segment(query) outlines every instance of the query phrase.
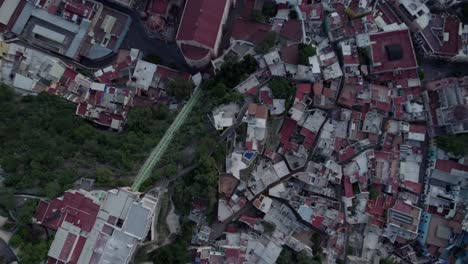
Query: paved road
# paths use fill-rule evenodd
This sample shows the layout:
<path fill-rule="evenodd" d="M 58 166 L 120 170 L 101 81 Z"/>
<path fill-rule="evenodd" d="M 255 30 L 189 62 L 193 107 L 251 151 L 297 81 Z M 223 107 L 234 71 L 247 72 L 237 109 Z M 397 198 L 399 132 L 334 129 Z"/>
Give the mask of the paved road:
<path fill-rule="evenodd" d="M 0 262 L 1 264 L 3 259 L 5 262 L 6 263 L 10 263 L 16 260 L 16 256 L 7 243 L 2 239 L 0 239 Z"/>
<path fill-rule="evenodd" d="M 170 43 L 154 38 L 152 38 L 147 35 L 144 27 L 140 21 L 138 11 L 129 9 L 122 6 L 106 0 L 96 0 L 111 8 L 117 10 L 130 16 L 132 20 L 131 25 L 126 37 L 121 46 L 121 48 L 136 48 L 143 52 L 144 55 L 155 54 L 161 58 L 161 64 L 181 70 L 193 72 L 193 70 L 186 63 L 183 57 L 175 43 Z M 87 60 L 80 61 L 83 65 L 94 68 L 107 66 L 113 60 L 114 56 L 111 56 L 104 59 L 95 61 Z"/>
<path fill-rule="evenodd" d="M 153 169 L 164 153 L 172 140 L 176 132 L 184 122 L 188 116 L 191 111 L 193 107 L 201 96 L 202 92 L 201 88 L 198 88 L 187 103 L 184 106 L 159 142 L 157 146 L 153 149 L 150 155 L 141 168 L 132 186 L 132 190 L 138 191 L 143 182 L 149 178 Z"/>

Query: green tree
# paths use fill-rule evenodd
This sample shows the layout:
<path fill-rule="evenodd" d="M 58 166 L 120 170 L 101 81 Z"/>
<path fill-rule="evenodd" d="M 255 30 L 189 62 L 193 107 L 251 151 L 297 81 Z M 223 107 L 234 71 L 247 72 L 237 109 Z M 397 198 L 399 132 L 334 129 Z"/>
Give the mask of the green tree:
<path fill-rule="evenodd" d="M 380 190 L 376 188 L 371 188 L 369 191 L 369 199 L 371 200 L 375 200 L 380 194 Z"/>
<path fill-rule="evenodd" d="M 321 244 L 322 240 L 320 234 L 318 233 L 314 233 L 311 237 L 311 242 L 313 243 L 312 248 L 314 255 L 320 255 L 322 253 L 322 249 Z"/>
<path fill-rule="evenodd" d="M 213 88 L 213 93 L 216 97 L 221 98 L 226 94 L 227 90 L 227 88 L 223 83 L 219 82 L 220 83 L 215 84 Z"/>
<path fill-rule="evenodd" d="M 193 86 L 191 82 L 181 78 L 176 78 L 169 82 L 168 87 L 168 94 L 175 97 L 178 100 L 185 100 L 189 98 L 192 92 L 193 88 Z"/>
<path fill-rule="evenodd" d="M 292 106 L 293 98 L 295 93 L 295 89 L 288 80 L 280 78 L 275 78 L 270 81 L 268 85 L 271 88 L 274 98 L 281 99 L 286 99 L 286 107 L 287 109 Z"/>
<path fill-rule="evenodd" d="M 190 242 L 192 235 L 193 226 L 191 224 L 185 223 L 182 227 L 181 235 L 178 236 L 174 243 L 161 247 L 149 254 L 154 263 L 178 264 L 182 264 L 190 262 L 189 250 Z"/>
<path fill-rule="evenodd" d="M 273 2 L 268 2 L 263 4 L 262 12 L 265 16 L 270 17 L 275 17 L 277 13 L 277 7 L 275 3 Z"/>
<path fill-rule="evenodd" d="M 262 13 L 261 11 L 257 10 L 252 10 L 250 14 L 251 19 L 252 19 L 258 22 L 263 22 L 265 21 L 265 17 Z"/>
<path fill-rule="evenodd" d="M 100 184 L 110 184 L 111 181 L 113 176 L 113 172 L 109 169 L 105 167 L 100 167 L 96 169 L 96 182 Z"/>
<path fill-rule="evenodd" d="M 272 80 L 271 80 L 269 84 L 269 86 L 272 90 L 273 96 L 276 98 L 286 99 L 290 97 L 294 94 L 294 89 L 290 83 L 286 79 L 276 78 Z"/>
<path fill-rule="evenodd" d="M 422 80 L 426 79 L 425 78 L 425 74 L 424 71 L 420 70 L 419 69 L 418 74 L 419 78 Z"/>
<path fill-rule="evenodd" d="M 304 65 L 309 65 L 309 57 L 316 55 L 316 48 L 309 44 L 306 44 L 300 43 L 298 47 L 299 59 L 299 64 Z"/>
<path fill-rule="evenodd" d="M 214 87 L 221 83 L 225 86 L 229 88 L 233 88 L 236 86 L 249 75 L 255 71 L 257 66 L 256 60 L 250 55 L 247 55 L 240 61 L 235 58 L 227 59 L 222 65 L 219 72 L 217 74 L 214 82 L 209 87 Z M 216 96 L 216 94 L 213 95 Z"/>
<path fill-rule="evenodd" d="M 380 259 L 379 264 L 393 264 L 396 263 L 389 258 L 382 258 L 384 259 Z"/>
<path fill-rule="evenodd" d="M 23 227 L 24 227 L 31 223 L 33 215 L 35 211 L 36 207 L 36 202 L 32 201 L 27 201 L 26 203 L 21 206 L 18 212 L 17 219 L 17 224 L 20 228 Z"/>
<path fill-rule="evenodd" d="M 257 53 L 264 54 L 268 53 L 276 44 L 279 38 L 278 34 L 275 32 L 268 32 L 264 38 L 255 48 L 255 50 Z"/>
<path fill-rule="evenodd" d="M 288 15 L 289 19 L 298 19 L 298 14 L 296 10 L 295 9 L 291 9 Z"/>
<path fill-rule="evenodd" d="M 460 156 L 465 155 L 468 153 L 468 134 L 459 134 L 457 135 L 447 135 L 436 138 L 436 142 L 437 146 L 445 151 L 450 152 L 457 156 L 460 155 Z"/>
<path fill-rule="evenodd" d="M 299 264 L 321 264 L 321 258 L 313 258 L 308 255 L 307 254 L 305 251 L 300 251 L 302 252 L 297 253 L 296 259 L 296 263 Z"/>
<path fill-rule="evenodd" d="M 14 98 L 14 90 L 10 87 L 7 86 L 3 84 L 0 84 L 0 102 L 11 102 Z"/>
<path fill-rule="evenodd" d="M 46 186 L 44 189 L 44 191 L 45 195 L 49 198 L 54 198 L 58 196 L 63 191 L 60 185 L 57 181 L 50 181 Z"/>
<path fill-rule="evenodd" d="M 145 61 L 155 64 L 160 64 L 161 62 L 161 58 L 155 54 L 150 54 L 144 57 L 144 61 Z"/>
<path fill-rule="evenodd" d="M 277 259 L 276 264 L 287 264 L 294 263 L 293 260 L 294 262 L 293 254 L 292 250 L 291 250 L 287 248 L 283 248 L 283 249 L 280 254 L 278 258 Z"/>
<path fill-rule="evenodd" d="M 21 247 L 24 243 L 24 242 L 21 236 L 17 234 L 16 234 L 12 236 L 9 242 L 10 245 L 15 248 Z"/>
<path fill-rule="evenodd" d="M 263 221 L 263 225 L 265 232 L 270 234 L 274 232 L 276 228 L 276 225 L 273 223 L 265 221 L 264 223 Z"/>
<path fill-rule="evenodd" d="M 29 243 L 22 246 L 18 256 L 20 263 L 25 264 L 35 264 L 40 263 L 44 260 L 46 259 L 48 250 L 48 245 L 45 241 L 41 241 L 40 243 L 34 244 Z"/>
<path fill-rule="evenodd" d="M 14 195 L 13 190 L 6 188 L 5 188 L 1 191 L 0 192 L 0 207 L 7 211 L 12 210 L 14 209 L 15 205 L 14 199 Z"/>

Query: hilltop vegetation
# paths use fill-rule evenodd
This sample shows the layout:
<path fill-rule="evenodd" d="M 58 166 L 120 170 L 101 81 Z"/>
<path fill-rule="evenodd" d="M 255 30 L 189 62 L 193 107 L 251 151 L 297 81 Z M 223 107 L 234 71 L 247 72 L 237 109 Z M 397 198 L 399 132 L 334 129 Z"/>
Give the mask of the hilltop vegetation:
<path fill-rule="evenodd" d="M 120 134 L 107 132 L 96 128 L 84 119 L 75 116 L 75 105 L 56 96 L 43 93 L 36 96 L 17 97 L 10 88 L 3 85 L 0 88 L 0 155 L 0 164 L 8 175 L 5 181 L 5 186 L 17 189 L 34 189 L 38 194 L 53 197 L 70 187 L 74 180 L 81 177 L 96 178 L 98 172 L 97 184 L 109 186 L 127 185 L 132 174 L 144 160 L 148 151 L 157 144 L 174 117 L 164 106 L 157 109 L 136 107 L 130 112 L 125 133 Z"/>

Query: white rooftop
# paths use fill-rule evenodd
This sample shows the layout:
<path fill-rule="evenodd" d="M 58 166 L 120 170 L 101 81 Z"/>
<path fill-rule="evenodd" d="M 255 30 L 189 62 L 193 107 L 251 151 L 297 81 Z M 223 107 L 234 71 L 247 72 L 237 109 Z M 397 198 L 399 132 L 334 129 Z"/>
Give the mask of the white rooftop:
<path fill-rule="evenodd" d="M 134 71 L 133 75 L 136 79 L 135 83 L 136 83 L 138 87 L 144 89 L 144 90 L 148 90 L 152 82 L 155 73 L 158 65 L 141 60 L 138 60 Z"/>

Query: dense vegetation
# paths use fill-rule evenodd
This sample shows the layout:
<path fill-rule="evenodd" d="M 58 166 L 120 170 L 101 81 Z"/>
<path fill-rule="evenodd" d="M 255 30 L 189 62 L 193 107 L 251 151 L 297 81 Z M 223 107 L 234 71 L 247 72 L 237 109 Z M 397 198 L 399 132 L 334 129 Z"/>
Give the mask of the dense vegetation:
<path fill-rule="evenodd" d="M 453 153 L 455 155 L 464 155 L 468 154 L 468 134 L 461 134 L 457 135 L 448 135 L 442 136 L 437 138 L 436 141 L 437 146 L 445 151 Z"/>
<path fill-rule="evenodd" d="M 195 164 L 197 168 L 189 175 L 177 180 L 172 184 L 175 207 L 180 214 L 187 216 L 194 198 L 199 198 L 205 200 L 207 204 L 208 220 L 211 221 L 214 217 L 216 201 L 218 177 L 218 170 L 223 170 L 226 152 L 226 147 L 206 117 L 215 107 L 225 103 L 240 101 L 242 97 L 232 89 L 249 75 L 255 71 L 257 65 L 255 59 L 249 55 L 240 60 L 231 59 L 224 63 L 214 79 L 207 83 L 204 91 L 204 96 L 191 112 L 189 117 L 175 137 L 171 150 L 165 154 L 165 159 L 156 167 L 163 168 L 167 166 L 176 167 L 181 163 L 187 166 Z M 155 263 L 163 261 L 167 263 L 188 263 L 189 257 L 187 249 L 189 245 L 191 236 L 191 226 L 186 223 L 182 227 L 183 231 L 173 244 L 158 249 L 150 256 Z M 162 176 L 158 172 L 164 169 L 160 169 L 153 173 L 154 177 L 147 182 L 147 186 Z M 190 157 L 184 154 L 184 150 L 187 145 L 192 145 Z"/>
<path fill-rule="evenodd" d="M 154 263 L 163 263 L 167 264 L 184 263 L 189 263 L 190 253 L 188 249 L 191 240 L 193 225 L 187 223 L 182 226 L 182 232 L 177 238 L 174 243 L 164 246 L 155 251 L 149 254 Z"/>
<path fill-rule="evenodd" d="M 17 189 L 35 189 L 38 194 L 53 197 L 67 188 L 79 177 L 98 177 L 98 183 L 104 185 L 127 185 L 128 177 L 144 159 L 149 149 L 155 145 L 170 123 L 173 116 L 163 107 L 156 109 L 136 107 L 130 112 L 125 133 L 121 134 L 111 133 L 97 129 L 83 119 L 74 115 L 76 106 L 56 96 L 42 93 L 35 97 L 29 96 L 17 98 L 8 87 L 0 86 L 0 93 L 0 162 L 1 166 L 8 174 L 4 184 L 8 187 L 13 187 Z"/>
<path fill-rule="evenodd" d="M 155 64 L 160 64 L 161 62 L 161 58 L 155 54 L 150 54 L 144 57 L 144 61 L 145 61 Z"/>
<path fill-rule="evenodd" d="M 286 99 L 285 107 L 288 109 L 292 106 L 293 101 L 296 90 L 295 88 L 288 80 L 280 78 L 275 78 L 270 81 L 268 85 L 271 88 L 274 98 L 281 99 Z"/>
<path fill-rule="evenodd" d="M 38 229 L 33 227 L 31 223 L 31 216 L 36 208 L 36 202 L 29 201 L 19 207 L 16 219 L 16 225 L 17 231 L 14 236 L 10 240 L 10 245 L 20 250 L 17 256 L 21 263 L 28 264 L 35 264 L 39 263 L 46 258 L 51 241 L 46 239 L 43 230 Z"/>
<path fill-rule="evenodd" d="M 304 65 L 309 65 L 309 57 L 316 55 L 316 48 L 311 45 L 307 44 L 300 43 L 298 47 L 299 59 L 299 64 Z"/>
<path fill-rule="evenodd" d="M 370 189 L 369 192 L 369 199 L 371 200 L 375 200 L 380 194 L 380 190 L 374 187 Z"/>
<path fill-rule="evenodd" d="M 1 85 L 0 91 L 0 163 L 7 174 L 5 184 L 8 188 L 0 193 L 2 200 L 0 207 L 6 211 L 14 209 L 13 192 L 25 191 L 53 197 L 68 189 L 78 177 L 96 178 L 97 184 L 104 186 L 116 186 L 129 185 L 131 176 L 138 170 L 151 148 L 156 145 L 175 116 L 164 107 L 156 108 L 135 107 L 130 111 L 124 133 L 113 133 L 96 128 L 89 122 L 75 115 L 75 105 L 55 96 L 44 93 L 35 96 L 17 97 L 10 88 Z M 218 176 L 218 168 L 224 164 L 225 147 L 205 116 L 217 105 L 240 100 L 241 96 L 231 89 L 257 69 L 254 57 L 248 56 L 241 60 L 230 60 L 223 65 L 218 75 L 205 86 L 203 99 L 195 107 L 187 121 L 177 133 L 170 149 L 158 164 L 150 179 L 145 184 L 146 188 L 162 177 L 174 179 L 182 168 L 195 165 L 195 169 L 185 177 L 176 179 L 171 186 L 174 192 L 174 201 L 177 211 L 183 215 L 187 215 L 194 197 L 207 200 L 209 217 L 213 216 L 216 200 Z M 20 257 L 23 263 L 35 263 L 46 255 L 49 244 L 31 226 L 31 217 L 36 205 L 31 203 L 18 211 L 18 220 L 16 224 L 19 230 L 12 240 L 13 245 L 21 248 Z M 188 257 L 187 249 L 192 228 L 184 223 L 182 235 L 175 243 L 157 250 L 150 256 L 155 260 L 165 259 L 171 263 L 184 263 Z"/>
<path fill-rule="evenodd" d="M 264 3 L 263 6 L 262 10 L 252 9 L 251 14 L 250 14 L 252 19 L 262 23 L 268 23 L 269 19 L 276 16 L 277 12 L 277 8 L 276 4 L 272 2 L 267 2 L 269 3 Z"/>
<path fill-rule="evenodd" d="M 168 89 L 168 94 L 175 97 L 178 101 L 185 100 L 187 100 L 190 96 L 192 92 L 193 88 L 193 87 L 191 82 L 181 78 L 177 78 L 169 82 Z"/>
<path fill-rule="evenodd" d="M 298 14 L 296 10 L 292 9 L 292 11 L 291 9 L 288 15 L 289 19 L 298 19 Z"/>
<path fill-rule="evenodd" d="M 309 257 L 305 251 L 302 251 L 298 253 L 287 247 L 284 247 L 281 253 L 276 262 L 278 264 L 287 264 L 291 263 L 302 264 L 320 264 L 322 263 L 322 259 L 323 258 L 314 256 L 315 257 Z"/>
<path fill-rule="evenodd" d="M 277 43 L 279 40 L 279 35 L 275 32 L 268 32 L 264 38 L 255 48 L 255 50 L 257 53 L 264 54 L 268 53 Z"/>

